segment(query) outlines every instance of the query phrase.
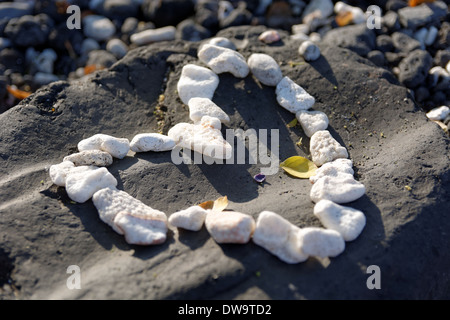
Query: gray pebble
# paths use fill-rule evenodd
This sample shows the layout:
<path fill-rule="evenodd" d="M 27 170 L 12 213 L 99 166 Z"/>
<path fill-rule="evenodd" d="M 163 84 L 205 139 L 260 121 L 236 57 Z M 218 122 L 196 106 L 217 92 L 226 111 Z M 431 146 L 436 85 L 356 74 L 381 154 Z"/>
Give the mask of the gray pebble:
<path fill-rule="evenodd" d="M 33 4 L 31 3 L 9 2 L 4 2 L 0 3 L 0 19 L 6 18 L 8 19 L 17 18 L 26 15 L 31 15 L 33 12 Z"/>
<path fill-rule="evenodd" d="M 116 29 L 114 25 L 111 20 L 106 17 L 97 15 L 88 15 L 83 20 L 84 26 L 83 30 L 86 37 L 94 39 L 98 41 L 103 41 L 108 39 L 114 35 Z"/>
<path fill-rule="evenodd" d="M 118 59 L 120 59 L 125 56 L 128 51 L 128 47 L 124 42 L 119 39 L 113 39 L 109 40 L 106 46 L 106 50 L 111 53 Z"/>
<path fill-rule="evenodd" d="M 424 49 L 419 41 L 402 32 L 394 32 L 391 36 L 393 43 L 394 46 L 398 51 L 407 52 L 407 53 L 413 51 L 417 49 Z"/>
<path fill-rule="evenodd" d="M 438 1 L 431 3 L 425 3 L 415 7 L 411 7 L 407 6 L 398 10 L 399 19 L 401 24 L 406 28 L 414 30 L 415 29 L 426 25 L 431 22 L 436 21 L 443 17 L 447 14 L 447 5 L 442 1 Z"/>
<path fill-rule="evenodd" d="M 377 36 L 376 41 L 376 45 L 377 49 L 383 52 L 387 52 L 392 51 L 392 50 L 394 47 L 393 42 L 390 36 L 382 34 L 382 35 Z"/>
<path fill-rule="evenodd" d="M 381 67 L 384 66 L 385 62 L 385 58 L 383 53 L 382 52 L 377 50 L 373 50 L 367 54 L 367 58 L 377 66 Z"/>
<path fill-rule="evenodd" d="M 399 81 L 409 88 L 414 88 L 421 84 L 425 80 L 432 65 L 432 58 L 430 54 L 426 51 L 418 49 L 411 52 L 400 62 L 399 67 Z"/>
<path fill-rule="evenodd" d="M 81 53 L 82 55 L 86 55 L 90 52 L 94 50 L 99 50 L 100 48 L 100 47 L 99 43 L 95 40 L 91 38 L 88 38 L 84 40 L 81 45 Z"/>
<path fill-rule="evenodd" d="M 299 48 L 299 52 L 302 57 L 307 61 L 314 61 L 318 59 L 320 57 L 321 53 L 319 48 L 314 42 L 307 40 L 302 43 Z"/>

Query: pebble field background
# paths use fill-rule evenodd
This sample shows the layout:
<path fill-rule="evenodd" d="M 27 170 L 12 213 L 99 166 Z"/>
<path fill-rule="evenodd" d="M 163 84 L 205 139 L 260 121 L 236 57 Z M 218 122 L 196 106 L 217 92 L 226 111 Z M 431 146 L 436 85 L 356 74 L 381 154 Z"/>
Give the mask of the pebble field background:
<path fill-rule="evenodd" d="M 447 131 L 450 121 L 448 114 L 450 91 L 449 61 L 450 57 L 450 38 L 449 1 L 438 1 L 416 5 L 421 2 L 410 1 L 412 6 L 404 0 L 339 2 L 328 0 L 316 0 L 312 1 L 292 0 L 279 1 L 263 0 L 235 1 L 197 0 L 19 0 L 0 2 L 0 113 L 5 111 L 42 86 L 55 81 L 77 79 L 100 69 L 108 68 L 133 48 L 156 42 L 180 39 L 191 41 L 200 41 L 213 36 L 220 30 L 231 26 L 246 25 L 265 25 L 271 28 L 287 30 L 294 38 L 304 40 L 303 52 L 309 42 L 325 41 L 349 48 L 372 61 L 375 65 L 392 71 L 401 83 L 410 89 L 417 103 L 426 111 L 442 107 L 430 115 Z M 366 33 L 367 9 L 371 5 L 377 5 L 381 10 L 380 26 L 371 34 Z M 80 7 L 80 29 L 69 29 L 66 24 L 72 12 L 66 10 L 71 4 Z M 308 49 L 308 56 L 318 54 Z"/>

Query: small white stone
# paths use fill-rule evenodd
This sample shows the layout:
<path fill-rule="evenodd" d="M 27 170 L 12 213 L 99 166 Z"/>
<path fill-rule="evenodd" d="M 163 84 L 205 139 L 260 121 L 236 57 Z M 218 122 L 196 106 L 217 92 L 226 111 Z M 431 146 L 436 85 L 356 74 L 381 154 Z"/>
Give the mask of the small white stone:
<path fill-rule="evenodd" d="M 297 40 L 303 42 L 311 39 L 310 38 L 308 35 L 301 33 L 297 33 L 290 36 L 291 41 L 292 40 Z"/>
<path fill-rule="evenodd" d="M 212 117 L 204 116 L 198 124 L 180 123 L 171 128 L 168 133 L 168 136 L 172 138 L 179 147 L 189 149 L 203 154 L 214 159 L 229 159 L 232 155 L 232 146 L 224 139 L 220 130 L 220 120 Z"/>
<path fill-rule="evenodd" d="M 168 221 L 172 226 L 192 231 L 199 231 L 202 227 L 205 220 L 208 211 L 199 206 L 192 206 L 187 209 L 176 212 L 171 215 L 170 216 Z"/>
<path fill-rule="evenodd" d="M 310 192 L 310 197 L 312 201 L 316 203 L 323 199 L 332 201 L 339 204 L 351 202 L 357 200 L 365 194 L 365 186 L 361 183 L 355 180 L 352 175 L 340 173 L 337 177 L 325 176 L 317 180 L 313 185 Z"/>
<path fill-rule="evenodd" d="M 309 138 L 316 132 L 320 130 L 325 130 L 328 126 L 329 122 L 328 118 L 324 112 L 318 111 L 307 111 L 301 110 L 296 113 L 296 118 L 297 118 L 305 133 Z"/>
<path fill-rule="evenodd" d="M 207 116 L 214 117 L 218 119 L 223 123 L 229 123 L 230 119 L 228 115 L 218 106 L 214 102 L 207 98 L 191 98 L 188 104 L 189 108 L 189 115 L 191 120 L 195 123 L 200 121 L 203 116 Z"/>
<path fill-rule="evenodd" d="M 336 257 L 344 251 L 345 247 L 345 242 L 343 238 L 340 233 L 336 231 L 313 227 L 310 227 L 301 229 L 300 234 L 300 245 L 301 249 L 306 255 L 320 257 L 320 258 L 331 257 Z"/>
<path fill-rule="evenodd" d="M 352 160 L 348 159 L 340 158 L 330 162 L 326 163 L 316 170 L 316 174 L 310 177 L 309 179 L 311 183 L 315 183 L 319 179 L 325 176 L 335 177 L 340 176 L 343 174 L 347 174 L 353 176 L 354 173 Z"/>
<path fill-rule="evenodd" d="M 270 56 L 266 54 L 254 53 L 249 57 L 248 61 L 248 65 L 253 75 L 263 84 L 269 86 L 275 86 L 282 80 L 283 76 L 280 68 L 277 62 Z"/>
<path fill-rule="evenodd" d="M 299 48 L 299 54 L 307 61 L 314 61 L 318 59 L 320 57 L 321 53 L 319 47 L 313 42 L 309 40 L 303 41 Z"/>
<path fill-rule="evenodd" d="M 204 44 L 201 48 L 198 53 L 198 58 L 209 67 L 217 74 L 225 73 L 228 72 L 239 78 L 245 78 L 249 72 L 249 68 L 244 58 L 241 54 L 234 50 L 222 47 L 209 44 Z"/>
<path fill-rule="evenodd" d="M 424 44 L 427 46 L 429 46 L 433 44 L 437 36 L 439 30 L 434 26 L 431 26 L 428 30 L 428 31 L 425 38 L 424 39 Z"/>
<path fill-rule="evenodd" d="M 116 29 L 114 25 L 111 20 L 103 16 L 93 15 L 87 15 L 83 20 L 84 26 L 83 30 L 86 37 L 94 39 L 98 41 L 103 41 L 108 39 L 115 34 Z"/>
<path fill-rule="evenodd" d="M 130 143 L 130 149 L 135 152 L 146 152 L 151 151 L 156 152 L 171 151 L 175 146 L 175 141 L 169 137 L 165 135 L 157 133 L 141 133 L 143 134 L 138 134 L 134 137 Z"/>
<path fill-rule="evenodd" d="M 319 43 L 320 42 L 322 38 L 320 34 L 317 32 L 312 32 L 309 36 L 309 40 L 310 40 L 315 43 Z"/>
<path fill-rule="evenodd" d="M 183 103 L 187 105 L 190 99 L 196 97 L 200 97 L 205 98 L 212 99 L 215 91 L 219 83 L 219 79 L 217 75 L 212 71 L 206 68 L 192 64 L 188 64 L 183 67 L 180 78 L 177 84 L 177 88 L 179 96 Z"/>
<path fill-rule="evenodd" d="M 279 33 L 275 30 L 268 30 L 259 35 L 258 40 L 259 40 L 267 44 L 275 43 L 276 42 L 280 41 L 281 37 Z"/>
<path fill-rule="evenodd" d="M 429 111 L 426 115 L 430 120 L 439 121 L 441 121 L 445 119 L 450 113 L 450 108 L 447 106 L 440 106 Z"/>
<path fill-rule="evenodd" d="M 295 114 L 302 110 L 306 110 L 312 107 L 315 102 L 315 98 L 308 93 L 300 86 L 290 79 L 289 77 L 285 76 L 278 84 L 276 87 L 276 97 L 279 104 L 287 110 Z"/>
<path fill-rule="evenodd" d="M 449 88 L 450 86 L 450 75 L 448 71 L 440 66 L 435 66 L 429 70 L 429 73 L 432 77 L 433 82 L 432 80 L 431 86 L 435 86 L 438 83 L 439 79 L 440 78 L 441 78 L 449 84 Z"/>
<path fill-rule="evenodd" d="M 223 37 L 215 37 L 206 41 L 204 44 L 209 44 L 221 47 L 227 48 L 232 50 L 236 50 L 236 47 L 232 41 L 227 38 Z M 199 51 L 201 48 L 200 46 Z"/>
<path fill-rule="evenodd" d="M 58 164 L 52 165 L 51 165 L 49 169 L 49 175 L 53 183 L 58 186 L 65 186 L 66 178 L 68 172 L 76 166 L 70 161 L 64 161 Z"/>
<path fill-rule="evenodd" d="M 341 234 L 345 241 L 353 241 L 360 235 L 366 223 L 365 215 L 359 210 L 349 207 L 342 206 L 328 200 L 321 200 L 314 206 L 314 215 L 318 217 L 322 224 L 325 228 L 337 231 Z"/>
<path fill-rule="evenodd" d="M 212 238 L 218 243 L 238 243 L 242 244 L 248 242 L 253 234 L 255 229 L 255 220 L 249 215 L 238 212 L 230 211 L 208 211 L 205 221 L 205 225 Z"/>
<path fill-rule="evenodd" d="M 78 203 L 83 203 L 90 199 L 94 193 L 101 189 L 108 187 L 114 187 L 117 185 L 117 181 L 112 174 L 108 172 L 107 168 L 102 167 L 94 170 L 89 170 L 81 172 L 76 172 L 72 170 L 67 174 L 65 187 L 69 198 Z"/>
<path fill-rule="evenodd" d="M 131 244 L 138 244 L 143 245 L 158 244 L 164 242 L 166 238 L 167 228 L 167 218 L 165 213 L 152 208 L 125 192 L 112 187 L 99 190 L 93 195 L 92 200 L 98 211 L 100 219 L 113 228 L 118 233 L 124 235 L 127 242 Z"/>
<path fill-rule="evenodd" d="M 156 29 L 148 29 L 131 35 L 130 40 L 133 43 L 139 46 L 162 41 L 171 41 L 175 39 L 176 29 L 173 25 L 160 28 Z"/>
<path fill-rule="evenodd" d="M 343 14 L 349 11 L 352 15 L 352 21 L 354 24 L 358 24 L 366 22 L 365 14 L 361 8 L 352 6 L 340 1 L 338 1 L 334 6 L 334 12 L 337 14 Z"/>
<path fill-rule="evenodd" d="M 294 35 L 297 34 L 302 34 L 306 35 L 310 32 L 309 27 L 309 25 L 305 24 L 295 24 L 297 25 L 292 25 L 291 30 Z"/>
<path fill-rule="evenodd" d="M 253 236 L 253 242 L 269 251 L 283 261 L 290 264 L 302 262 L 307 260 L 308 256 L 301 250 L 299 238 L 301 229 L 291 223 L 276 213 L 268 211 L 264 211 L 259 214 L 256 224 L 256 227 Z"/>
<path fill-rule="evenodd" d="M 128 47 L 122 40 L 118 39 L 113 39 L 109 40 L 106 46 L 106 50 L 111 53 L 117 58 L 120 59 L 124 57 L 128 51 Z"/>
<path fill-rule="evenodd" d="M 116 158 L 121 159 L 125 157 L 128 152 L 130 148 L 129 144 L 129 140 L 125 138 L 117 138 L 109 135 L 103 134 L 97 134 L 83 140 L 78 143 L 78 151 L 93 150 L 99 150 L 107 152 Z"/>
<path fill-rule="evenodd" d="M 331 135 L 329 131 L 325 130 L 320 130 L 311 135 L 310 146 L 310 151 L 313 162 L 318 166 L 325 164 L 339 158 L 348 158 L 348 153 L 345 147 L 341 146 Z"/>
<path fill-rule="evenodd" d="M 107 152 L 102 151 L 98 150 L 86 150 L 81 152 L 77 153 L 64 157 L 63 161 L 69 161 L 73 162 L 75 166 L 87 166 L 91 165 L 99 167 L 107 167 L 113 163 L 113 159 L 111 155 Z"/>
<path fill-rule="evenodd" d="M 53 165 L 49 168 L 49 174 L 52 181 L 55 185 L 65 187 L 66 185 L 66 179 L 69 174 L 74 173 L 81 173 L 98 169 L 98 167 L 94 166 L 80 166 L 76 167 L 74 163 L 70 161 L 64 161 L 59 164 Z"/>

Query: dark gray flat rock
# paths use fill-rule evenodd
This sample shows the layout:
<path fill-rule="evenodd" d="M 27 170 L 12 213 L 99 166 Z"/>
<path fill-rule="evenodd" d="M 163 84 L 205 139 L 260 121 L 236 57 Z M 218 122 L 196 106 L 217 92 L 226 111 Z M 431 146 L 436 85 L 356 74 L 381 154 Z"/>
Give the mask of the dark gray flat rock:
<path fill-rule="evenodd" d="M 237 245 L 219 245 L 210 237 L 205 228 L 198 232 L 169 230 L 167 241 L 162 245 L 146 247 L 128 245 L 122 237 L 100 220 L 91 201 L 81 204 L 72 203 L 64 190 L 53 185 L 46 169 L 76 151 L 77 142 L 96 133 L 103 133 L 132 139 L 135 134 L 158 130 L 158 120 L 154 114 L 160 94 L 164 94 L 164 122 L 159 124 L 164 132 L 177 123 L 189 120 L 187 107 L 183 106 L 175 90 L 183 65 L 191 62 L 199 64 L 196 57 L 197 44 L 182 42 L 162 43 L 136 49 L 110 68 L 73 83 L 56 82 L 39 91 L 0 116 L 0 279 L 2 286 L 0 298 L 9 299 L 265 299 L 399 299 L 448 298 L 450 277 L 449 162 L 449 139 L 435 123 L 429 121 L 392 74 L 347 49 L 321 45 L 322 57 L 311 63 L 303 62 L 297 53 L 298 44 L 285 37 L 277 45 L 269 46 L 256 40 L 262 28 L 237 27 L 219 33 L 247 46 L 239 51 L 246 57 L 255 52 L 269 53 L 280 63 L 283 74 L 290 77 L 316 98 L 314 109 L 324 111 L 330 118 L 330 133 L 347 148 L 354 163 L 356 176 L 367 188 L 366 195 L 349 205 L 365 212 L 367 224 L 359 238 L 347 244 L 342 254 L 325 262 L 312 258 L 301 264 L 288 265 L 255 244 Z M 115 161 L 109 170 L 119 181 L 119 187 L 152 207 L 170 214 L 194 204 L 226 195 L 230 201 L 229 208 L 256 216 L 263 210 L 273 210 L 300 227 L 321 225 L 313 214 L 313 203 L 309 200 L 310 181 L 292 178 L 280 171 L 260 185 L 252 179 L 264 165 L 193 165 L 172 163 L 169 153 L 141 153 Z M 295 155 L 309 156 L 309 140 L 299 127 L 286 128 L 294 116 L 277 104 L 274 88 L 258 85 L 252 76 L 240 80 L 224 73 L 213 99 L 231 118 L 230 128 L 278 129 L 280 136 L 280 160 Z M 69 290 L 66 285 L 69 265 L 78 265 L 81 271 L 81 290 Z M 381 271 L 381 289 L 369 290 L 366 285 L 369 265 L 378 265 Z M 301 148 L 295 144 L 303 137 Z"/>

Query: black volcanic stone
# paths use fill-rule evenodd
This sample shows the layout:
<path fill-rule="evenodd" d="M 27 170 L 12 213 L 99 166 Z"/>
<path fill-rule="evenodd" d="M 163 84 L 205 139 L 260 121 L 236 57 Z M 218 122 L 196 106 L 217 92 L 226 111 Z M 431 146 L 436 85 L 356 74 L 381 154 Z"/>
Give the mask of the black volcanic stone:
<path fill-rule="evenodd" d="M 399 81 L 409 88 L 414 88 L 421 84 L 427 78 L 428 72 L 432 65 L 432 57 L 427 51 L 418 49 L 411 52 L 400 62 L 399 67 L 400 71 L 399 76 Z"/>

